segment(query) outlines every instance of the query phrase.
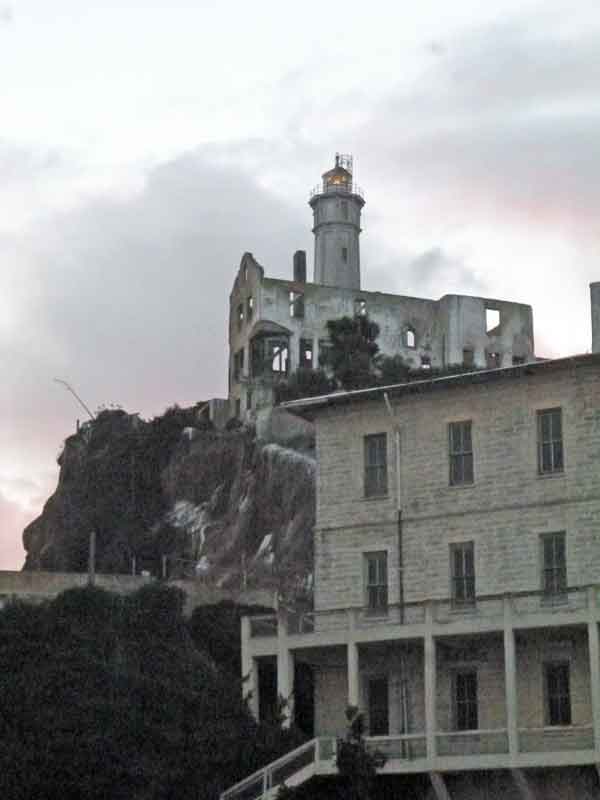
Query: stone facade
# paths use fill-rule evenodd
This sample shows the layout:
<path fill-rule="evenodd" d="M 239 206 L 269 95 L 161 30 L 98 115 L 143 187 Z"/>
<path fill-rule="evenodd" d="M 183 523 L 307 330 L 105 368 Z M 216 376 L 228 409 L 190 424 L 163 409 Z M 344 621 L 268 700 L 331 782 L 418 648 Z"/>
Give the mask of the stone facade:
<path fill-rule="evenodd" d="M 315 736 L 343 736 L 345 723 L 341 709 L 346 703 L 361 708 L 372 743 L 388 755 L 384 773 L 430 773 L 433 798 L 478 797 L 476 776 L 488 771 L 489 798 L 505 797 L 494 789 L 510 773 L 514 797 L 545 797 L 543 769 L 560 768 L 556 780 L 565 796 L 591 797 L 589 786 L 599 785 L 593 770 L 600 756 L 600 355 L 589 355 L 310 399 L 285 404 L 287 410 L 315 420 L 318 461 L 314 591 L 315 613 L 306 621 L 280 611 L 278 641 L 244 639 L 245 662 L 276 651 L 280 668 L 289 670 L 290 659 L 310 664 L 314 672 Z M 376 497 L 366 497 L 366 437 L 385 434 L 384 476 Z M 458 481 L 451 467 L 451 426 L 469 421 L 471 466 Z M 386 562 L 386 597 L 382 607 L 372 605 L 366 564 L 373 555 Z M 456 590 L 455 548 L 472 553 L 472 597 L 464 604 Z M 563 554 L 548 562 L 548 541 Z M 541 444 L 553 439 L 551 461 Z M 556 586 L 547 578 L 558 569 L 562 577 Z M 552 415 L 553 435 L 547 435 L 548 414 Z M 464 692 L 472 692 L 467 711 Z"/>

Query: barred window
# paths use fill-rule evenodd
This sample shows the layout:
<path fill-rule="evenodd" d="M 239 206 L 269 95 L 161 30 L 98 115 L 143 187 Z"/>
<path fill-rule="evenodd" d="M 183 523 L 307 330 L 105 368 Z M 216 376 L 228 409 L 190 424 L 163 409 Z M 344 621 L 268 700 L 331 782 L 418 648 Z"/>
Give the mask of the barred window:
<path fill-rule="evenodd" d="M 569 663 L 551 663 L 545 665 L 546 703 L 547 703 L 546 716 L 547 724 L 552 726 L 571 725 L 570 677 Z"/>
<path fill-rule="evenodd" d="M 373 497 L 386 495 L 388 490 L 387 469 L 387 435 L 384 433 L 380 434 L 369 435 L 364 437 L 364 491 L 365 497 Z"/>
<path fill-rule="evenodd" d="M 449 447 L 450 469 L 449 481 L 451 486 L 473 483 L 474 477 L 471 421 L 466 421 L 462 422 L 449 423 Z"/>
<path fill-rule="evenodd" d="M 538 467 L 540 474 L 545 474 L 564 471 L 564 461 L 562 431 L 562 412 L 560 408 L 551 409 L 538 411 L 537 415 L 538 429 Z"/>
<path fill-rule="evenodd" d="M 554 596 L 566 594 L 567 588 L 566 540 L 566 539 L 564 531 L 541 535 L 543 568 L 542 587 L 545 594 Z"/>
<path fill-rule="evenodd" d="M 387 551 L 365 553 L 366 597 L 366 604 L 368 612 L 373 614 L 386 613 L 388 606 Z"/>
<path fill-rule="evenodd" d="M 451 574 L 452 586 L 452 600 L 455 605 L 467 605 L 475 603 L 475 575 L 474 552 L 474 543 L 471 541 L 450 545 Z"/>
<path fill-rule="evenodd" d="M 478 730 L 478 691 L 477 672 L 473 670 L 455 672 L 454 678 L 454 706 L 455 728 L 457 731 Z"/>

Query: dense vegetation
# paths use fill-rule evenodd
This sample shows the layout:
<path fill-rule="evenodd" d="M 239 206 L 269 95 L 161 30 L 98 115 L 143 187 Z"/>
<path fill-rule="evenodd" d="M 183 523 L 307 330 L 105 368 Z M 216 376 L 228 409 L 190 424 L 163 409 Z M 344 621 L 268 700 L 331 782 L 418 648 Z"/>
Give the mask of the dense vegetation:
<path fill-rule="evenodd" d="M 0 784 L 3 796 L 15 800 L 70 798 L 129 800 L 215 798 L 226 787 L 296 746 L 302 739 L 296 731 L 283 731 L 276 722 L 256 724 L 242 701 L 237 659 L 231 636 L 223 635 L 220 647 L 213 634 L 220 625 L 217 611 L 187 622 L 182 613 L 183 595 L 178 589 L 152 584 L 125 598 L 94 588 L 68 590 L 53 601 L 40 605 L 11 602 L 0 613 Z M 235 613 L 229 608 L 224 628 L 235 628 Z M 203 641 L 212 643 L 209 648 L 202 648 Z"/>

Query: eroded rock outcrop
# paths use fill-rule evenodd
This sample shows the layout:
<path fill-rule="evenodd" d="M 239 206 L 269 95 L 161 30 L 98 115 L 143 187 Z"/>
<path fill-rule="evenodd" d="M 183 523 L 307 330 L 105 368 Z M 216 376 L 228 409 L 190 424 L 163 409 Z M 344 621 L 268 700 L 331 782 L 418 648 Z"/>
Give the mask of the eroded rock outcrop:
<path fill-rule="evenodd" d="M 193 577 L 224 587 L 255 586 L 301 593 L 310 587 L 315 506 L 315 461 L 310 436 L 295 443 L 295 449 L 256 439 L 253 428 L 245 427 L 219 433 L 199 421 L 197 409 L 173 409 L 149 422 L 121 411 L 105 411 L 67 440 L 59 458 L 60 472 L 57 488 L 44 507 L 43 513 L 26 528 L 23 535 L 27 556 L 24 569 L 81 570 L 86 568 L 90 530 L 96 530 L 97 570 L 105 572 L 130 572 L 134 563 L 136 569 L 159 573 L 165 555 L 170 577 Z"/>

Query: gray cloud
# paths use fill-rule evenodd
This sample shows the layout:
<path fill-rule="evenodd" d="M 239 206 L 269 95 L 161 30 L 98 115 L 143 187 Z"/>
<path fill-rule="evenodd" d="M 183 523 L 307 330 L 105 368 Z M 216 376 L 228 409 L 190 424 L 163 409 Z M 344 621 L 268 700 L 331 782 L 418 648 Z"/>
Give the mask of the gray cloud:
<path fill-rule="evenodd" d="M 445 56 L 434 60 L 430 68 L 409 92 L 400 86 L 375 109 L 358 140 L 359 149 L 376 148 L 376 172 L 402 182 L 417 194 L 429 193 L 432 208 L 449 215 L 450 220 L 486 218 L 501 210 L 504 219 L 528 217 L 528 224 L 562 224 L 595 233 L 600 195 L 600 27 L 574 37 L 559 33 L 541 34 L 538 27 L 507 25 L 473 32 L 447 45 Z"/>

